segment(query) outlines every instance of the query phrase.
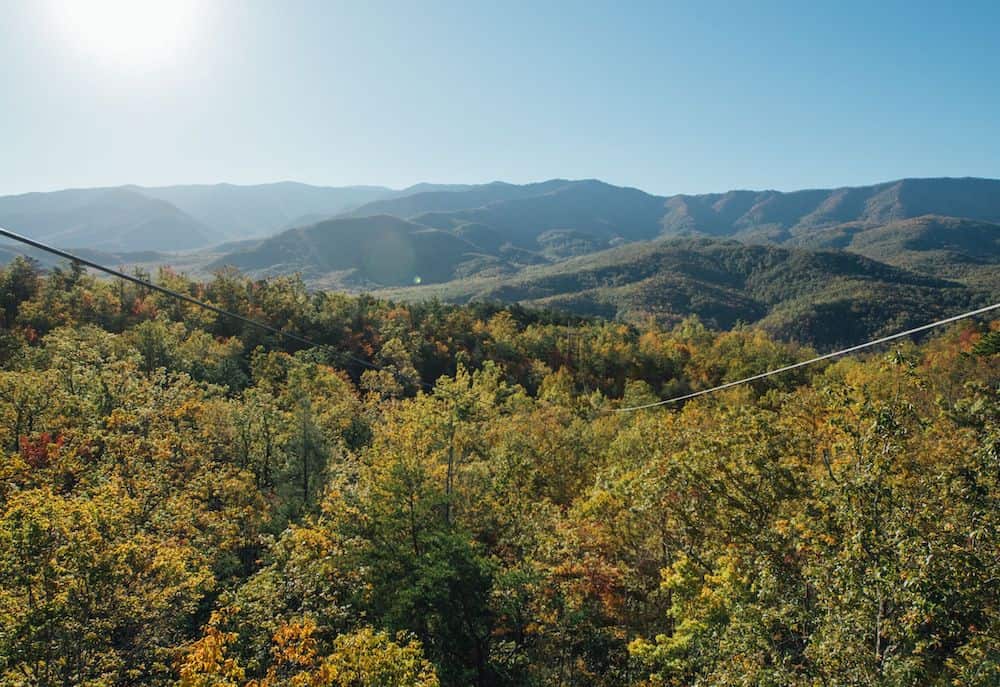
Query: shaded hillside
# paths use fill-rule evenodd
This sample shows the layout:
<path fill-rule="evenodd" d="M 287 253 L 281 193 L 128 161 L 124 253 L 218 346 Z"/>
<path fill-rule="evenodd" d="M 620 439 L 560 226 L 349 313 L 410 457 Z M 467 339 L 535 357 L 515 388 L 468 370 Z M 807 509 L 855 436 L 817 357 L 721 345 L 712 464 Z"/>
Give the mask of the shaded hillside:
<path fill-rule="evenodd" d="M 333 219 L 307 227 L 287 231 L 257 244 L 249 249 L 232 253 L 219 259 L 213 267 L 230 265 L 253 274 L 301 272 L 306 278 L 336 277 L 342 285 L 352 286 L 413 284 L 422 281 L 443 281 L 453 278 L 457 265 L 476 258 L 478 250 L 473 244 L 451 233 L 430 228 L 393 217 L 383 216 Z"/>
<path fill-rule="evenodd" d="M 826 346 L 852 342 L 864 337 L 923 322 L 982 301 L 983 295 L 963 285 L 911 272 L 848 253 L 792 249 L 699 239 L 630 245 L 544 267 L 527 268 L 513 277 L 463 280 L 443 285 L 387 291 L 386 295 L 407 300 L 434 298 L 460 303 L 475 300 L 496 300 L 557 308 L 579 314 L 609 317 L 636 322 L 651 317 L 666 324 L 693 313 L 716 327 L 728 328 L 739 322 L 758 322 L 779 335 Z"/>
<path fill-rule="evenodd" d="M 386 215 L 336 218 L 307 227 L 286 231 L 265 241 L 222 257 L 214 265 L 232 265 L 261 275 L 300 271 L 317 285 L 349 287 L 413 284 L 416 279 L 426 283 L 441 282 L 463 277 L 508 274 L 518 268 L 605 249 L 616 242 L 656 236 L 661 200 L 637 190 L 611 186 L 600 182 L 559 182 L 532 185 L 534 195 L 493 202 L 477 209 L 421 214 L 408 220 Z M 460 196 L 474 203 L 497 194 L 523 194 L 527 187 L 495 184 L 459 192 L 432 192 L 394 201 L 398 207 L 427 207 L 446 196 Z"/>

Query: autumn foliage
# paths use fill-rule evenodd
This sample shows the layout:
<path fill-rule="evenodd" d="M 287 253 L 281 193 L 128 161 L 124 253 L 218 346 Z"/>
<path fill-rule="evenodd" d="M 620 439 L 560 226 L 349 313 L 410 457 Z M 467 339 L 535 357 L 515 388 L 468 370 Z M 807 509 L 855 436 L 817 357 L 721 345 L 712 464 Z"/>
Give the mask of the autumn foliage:
<path fill-rule="evenodd" d="M 100 281 L 69 267 L 44 274 L 22 260 L 4 269 L 0 351 L 0 685 L 163 685 L 233 687 L 793 685 L 1000 685 L 1000 373 L 996 324 L 965 322 L 927 340 L 790 373 L 676 406 L 629 414 L 609 411 L 727 381 L 806 357 L 809 351 L 746 328 L 714 333 L 691 319 L 668 331 L 481 304 L 401 306 L 372 299 L 306 291 L 295 278 L 253 283 L 226 272 L 204 285 L 164 272 L 171 287 L 310 338 L 317 347 L 299 346 L 132 285 Z"/>

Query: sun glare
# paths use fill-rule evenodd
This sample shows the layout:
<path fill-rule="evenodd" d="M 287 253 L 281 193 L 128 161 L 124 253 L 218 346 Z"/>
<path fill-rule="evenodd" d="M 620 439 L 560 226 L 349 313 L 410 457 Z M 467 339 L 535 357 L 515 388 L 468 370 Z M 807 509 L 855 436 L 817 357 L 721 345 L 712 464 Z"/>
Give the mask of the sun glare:
<path fill-rule="evenodd" d="M 66 46 L 83 53 L 85 57 L 109 64 L 124 70 L 147 70 L 170 65 L 181 59 L 189 48 L 198 26 L 198 0 L 55 0 L 51 6 L 54 26 Z"/>

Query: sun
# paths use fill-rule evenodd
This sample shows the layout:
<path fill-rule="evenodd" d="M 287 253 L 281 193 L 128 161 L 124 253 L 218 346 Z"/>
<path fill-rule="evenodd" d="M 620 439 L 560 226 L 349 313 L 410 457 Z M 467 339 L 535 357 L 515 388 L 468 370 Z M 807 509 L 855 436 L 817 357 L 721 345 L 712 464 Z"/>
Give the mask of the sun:
<path fill-rule="evenodd" d="M 50 8 L 54 27 L 59 32 L 59 40 L 87 58 L 106 63 L 125 70 L 148 70 L 176 63 L 187 51 L 198 28 L 199 0 L 53 0 Z"/>

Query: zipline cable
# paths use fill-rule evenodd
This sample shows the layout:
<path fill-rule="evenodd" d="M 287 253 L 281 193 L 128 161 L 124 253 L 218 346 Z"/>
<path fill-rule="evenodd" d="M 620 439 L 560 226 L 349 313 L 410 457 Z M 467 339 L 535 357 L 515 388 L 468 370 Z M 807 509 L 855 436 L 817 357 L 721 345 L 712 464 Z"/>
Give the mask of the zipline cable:
<path fill-rule="evenodd" d="M 130 282 L 207 310 L 222 316 L 230 318 L 288 339 L 318 349 L 321 345 L 297 334 L 279 329 L 267 324 L 221 308 L 179 292 L 87 259 L 0 227 L 1 235 L 41 250 Z M 345 352 L 344 356 L 349 360 L 376 371 L 387 371 L 385 368 Z M 427 388 L 431 388 L 429 384 L 420 380 L 407 380 L 414 381 Z M 403 376 L 389 370 L 398 377 Z"/>
<path fill-rule="evenodd" d="M 622 413 L 646 409 L 675 403 L 730 388 L 823 361 L 918 333 L 947 324 L 986 313 L 1000 308 L 1000 302 L 985 307 L 970 311 L 897 333 L 799 362 L 699 391 L 655 402 L 634 406 L 611 409 L 610 412 Z"/>

